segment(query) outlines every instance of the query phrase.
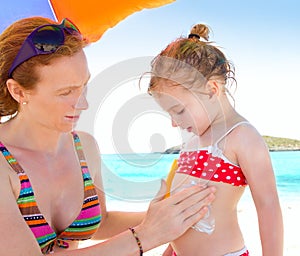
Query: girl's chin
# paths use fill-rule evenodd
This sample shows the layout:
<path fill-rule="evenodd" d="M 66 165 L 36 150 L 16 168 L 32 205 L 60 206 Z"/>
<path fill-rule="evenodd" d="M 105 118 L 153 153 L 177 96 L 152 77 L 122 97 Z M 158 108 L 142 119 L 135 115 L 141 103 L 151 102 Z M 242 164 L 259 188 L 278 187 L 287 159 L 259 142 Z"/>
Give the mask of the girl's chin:
<path fill-rule="evenodd" d="M 187 132 L 191 133 L 192 131 L 193 133 L 192 128 L 193 127 L 189 127 L 185 130 L 187 130 Z"/>

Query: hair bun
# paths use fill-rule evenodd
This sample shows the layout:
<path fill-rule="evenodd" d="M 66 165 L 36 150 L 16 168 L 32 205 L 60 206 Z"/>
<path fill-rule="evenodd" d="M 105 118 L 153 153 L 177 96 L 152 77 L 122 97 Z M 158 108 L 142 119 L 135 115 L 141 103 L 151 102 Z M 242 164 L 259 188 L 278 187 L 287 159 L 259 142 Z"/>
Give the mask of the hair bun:
<path fill-rule="evenodd" d="M 193 26 L 188 37 L 189 38 L 194 38 L 194 37 L 198 39 L 202 38 L 206 40 L 207 42 L 209 39 L 209 35 L 210 31 L 209 29 L 206 25 L 202 24 L 197 24 Z"/>

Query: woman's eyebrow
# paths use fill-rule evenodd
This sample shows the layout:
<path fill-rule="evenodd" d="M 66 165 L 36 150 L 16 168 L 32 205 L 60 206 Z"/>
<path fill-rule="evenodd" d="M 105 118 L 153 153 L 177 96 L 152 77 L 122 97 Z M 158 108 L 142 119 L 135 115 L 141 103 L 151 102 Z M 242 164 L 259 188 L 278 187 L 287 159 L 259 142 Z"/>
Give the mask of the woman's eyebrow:
<path fill-rule="evenodd" d="M 61 88 L 60 88 L 55 91 L 60 92 L 66 90 L 72 90 L 77 89 L 82 87 L 82 85 L 71 85 L 73 86 L 68 86 Z"/>

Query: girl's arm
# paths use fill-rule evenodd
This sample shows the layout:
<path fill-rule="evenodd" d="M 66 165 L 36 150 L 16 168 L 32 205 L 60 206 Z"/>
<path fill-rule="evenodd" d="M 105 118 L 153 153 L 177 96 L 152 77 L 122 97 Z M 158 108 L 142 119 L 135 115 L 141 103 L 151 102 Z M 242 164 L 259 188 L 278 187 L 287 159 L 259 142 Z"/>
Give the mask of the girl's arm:
<path fill-rule="evenodd" d="M 238 139 L 239 140 L 238 147 L 238 161 L 248 182 L 256 208 L 258 217 L 263 256 L 283 256 L 283 221 L 276 185 L 275 177 L 268 149 L 263 139 L 253 127 L 249 126 L 243 126 L 245 127 L 240 127 L 241 135 Z"/>

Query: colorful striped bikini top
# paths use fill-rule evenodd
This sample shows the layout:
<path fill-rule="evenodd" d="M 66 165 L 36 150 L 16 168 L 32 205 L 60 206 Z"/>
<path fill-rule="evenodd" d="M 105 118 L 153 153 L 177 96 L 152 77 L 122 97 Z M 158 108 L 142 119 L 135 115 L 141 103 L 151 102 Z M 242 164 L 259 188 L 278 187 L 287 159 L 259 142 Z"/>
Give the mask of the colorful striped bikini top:
<path fill-rule="evenodd" d="M 47 222 L 38 207 L 35 199 L 33 190 L 29 179 L 25 172 L 15 159 L 0 141 L 0 150 L 10 165 L 19 177 L 21 185 L 20 193 L 17 202 L 20 211 L 24 219 L 36 238 L 43 254 L 47 254 L 53 252 L 54 244 L 62 248 L 68 248 L 68 244 L 65 240 L 83 240 L 90 239 L 99 227 L 101 219 L 101 212 L 98 197 L 90 175 L 79 138 L 77 134 L 73 132 L 73 136 L 75 147 L 80 163 L 84 185 L 84 199 L 82 208 L 80 213 L 73 223 L 62 232 L 57 235 Z"/>

